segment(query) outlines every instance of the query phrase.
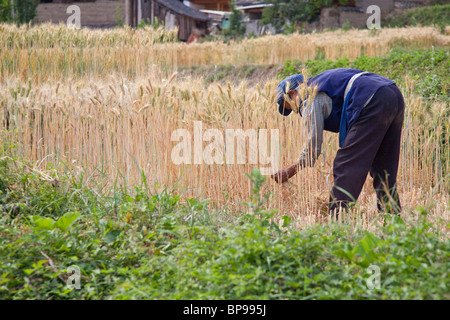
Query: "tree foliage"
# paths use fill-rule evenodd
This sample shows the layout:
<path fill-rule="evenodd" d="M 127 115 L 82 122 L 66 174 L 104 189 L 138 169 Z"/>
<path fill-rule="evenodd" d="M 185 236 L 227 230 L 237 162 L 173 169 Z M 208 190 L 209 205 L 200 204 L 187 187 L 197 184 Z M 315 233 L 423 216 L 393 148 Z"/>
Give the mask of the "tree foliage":
<path fill-rule="evenodd" d="M 11 1 L 9 0 L 0 0 L 0 22 L 7 22 L 11 20 L 11 8 L 12 10 Z"/>
<path fill-rule="evenodd" d="M 14 20 L 18 23 L 20 24 L 27 23 L 33 20 L 37 13 L 37 7 L 39 4 L 39 0 L 15 0 L 14 3 L 15 16 Z"/>
<path fill-rule="evenodd" d="M 301 22 L 311 22 L 317 18 L 320 13 L 321 8 L 331 6 L 333 2 L 332 0 L 313 0 L 315 1 L 307 0 L 269 0 L 266 2 L 273 4 L 273 6 L 267 7 L 263 10 L 263 12 L 261 24 L 272 24 L 278 31 L 285 25 L 288 20 L 290 23 Z M 348 0 L 342 0 L 346 2 Z"/>
<path fill-rule="evenodd" d="M 28 23 L 33 20 L 37 13 L 37 7 L 39 4 L 40 0 L 0 0 L 0 22 L 9 22 L 13 21 L 19 24 Z M 14 12 L 14 17 L 12 17 L 12 12 Z"/>
<path fill-rule="evenodd" d="M 236 6 L 234 2 L 230 2 L 231 6 L 230 24 L 229 28 L 224 30 L 224 35 L 227 36 L 233 36 L 235 37 L 240 36 L 245 34 L 246 28 L 245 24 L 242 21 L 242 12 L 236 9 Z"/>

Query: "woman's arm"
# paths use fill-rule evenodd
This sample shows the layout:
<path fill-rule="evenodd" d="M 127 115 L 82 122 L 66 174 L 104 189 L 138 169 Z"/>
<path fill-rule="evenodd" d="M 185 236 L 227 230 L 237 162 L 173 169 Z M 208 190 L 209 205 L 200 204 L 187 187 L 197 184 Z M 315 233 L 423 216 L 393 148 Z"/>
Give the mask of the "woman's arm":
<path fill-rule="evenodd" d="M 277 183 L 284 183 L 298 172 L 300 167 L 313 166 L 317 158 L 320 154 L 323 140 L 324 120 L 328 117 L 331 112 L 332 106 L 332 101 L 330 97 L 324 93 L 318 93 L 313 102 L 309 105 L 306 103 L 303 104 L 302 116 L 307 130 L 308 140 L 306 145 L 297 160 L 297 162 L 285 169 L 281 169 L 276 173 L 271 176 Z"/>
<path fill-rule="evenodd" d="M 271 176 L 277 183 L 283 183 L 287 181 L 298 172 L 299 168 L 299 164 L 297 163 L 294 164 L 285 169 L 282 169 L 277 172 Z"/>

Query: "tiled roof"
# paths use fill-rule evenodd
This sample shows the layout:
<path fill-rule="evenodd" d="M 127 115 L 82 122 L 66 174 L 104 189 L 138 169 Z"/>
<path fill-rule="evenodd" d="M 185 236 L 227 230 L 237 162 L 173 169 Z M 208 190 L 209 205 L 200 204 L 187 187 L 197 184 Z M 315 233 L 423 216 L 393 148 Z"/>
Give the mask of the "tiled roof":
<path fill-rule="evenodd" d="M 182 2 L 174 0 L 155 0 L 159 3 L 165 7 L 178 14 L 187 16 L 197 20 L 200 20 L 205 21 L 210 19 L 208 16 L 197 10 L 193 8 L 184 5 Z"/>

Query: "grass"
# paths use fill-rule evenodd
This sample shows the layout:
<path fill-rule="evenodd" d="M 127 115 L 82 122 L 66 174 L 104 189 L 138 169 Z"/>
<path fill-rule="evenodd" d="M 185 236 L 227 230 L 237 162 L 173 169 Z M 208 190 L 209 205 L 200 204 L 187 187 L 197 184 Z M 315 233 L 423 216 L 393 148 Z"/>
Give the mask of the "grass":
<path fill-rule="evenodd" d="M 276 72 L 279 67 L 275 65 L 259 65 L 261 66 L 251 65 L 236 66 L 226 65 L 204 65 L 206 66 L 201 66 L 185 68 L 179 68 L 179 73 L 180 77 L 184 77 L 203 78 L 204 80 L 205 87 L 212 83 L 220 83 L 221 85 L 225 85 L 229 82 L 234 83 L 238 83 L 245 79 L 251 86 L 255 86 L 257 84 L 264 85 L 268 80 L 273 79 L 276 74 Z"/>
<path fill-rule="evenodd" d="M 11 158 L 2 158 L 0 165 L 1 198 L 0 203 L 3 210 L 0 220 L 0 258 L 2 262 L 0 293 L 1 299 L 256 299 L 448 299 L 449 243 L 445 234 L 440 233 L 428 220 L 425 208 L 417 208 L 406 220 L 386 215 L 384 223 L 370 233 L 350 224 L 330 222 L 307 229 L 297 229 L 289 217 L 274 218 L 274 211 L 264 209 L 261 205 L 269 196 L 260 193 L 264 180 L 255 169 L 249 177 L 254 187 L 252 195 L 247 203 L 249 212 L 236 212 L 232 217 L 225 208 L 215 209 L 206 201 L 191 199 L 184 201 L 170 189 L 155 194 L 144 179 L 134 188 L 117 183 L 113 189 L 102 188 L 102 179 L 97 179 L 97 187 L 87 188 L 91 176 L 61 176 L 58 187 L 41 180 L 39 174 L 29 173 L 26 167 Z M 71 266 L 79 266 L 81 273 L 80 290 L 68 287 Z M 373 290 L 368 287 L 369 276 L 368 267 L 380 269 L 380 287 Z"/>
<path fill-rule="evenodd" d="M 339 59 L 335 61 L 322 59 L 310 60 L 303 63 L 297 59 L 286 61 L 283 67 L 277 74 L 280 79 L 299 72 L 304 68 L 312 75 L 318 74 L 328 69 L 341 68 L 353 68 L 376 73 L 384 76 L 395 81 L 402 86 L 406 85 L 405 78 L 406 76 L 416 84 L 415 90 L 417 94 L 425 98 L 445 101 L 449 102 L 450 81 L 448 77 L 448 71 L 450 68 L 449 50 L 445 48 L 413 49 L 395 48 L 386 55 L 379 57 L 375 57 L 361 56 L 352 61 L 347 58 Z"/>
<path fill-rule="evenodd" d="M 380 57 L 369 57 L 364 55 L 352 61 L 347 58 L 332 60 L 327 60 L 323 58 L 307 60 L 303 62 L 297 59 L 288 60 L 281 65 L 246 65 L 242 66 L 220 65 L 211 65 L 178 69 L 181 77 L 203 77 L 206 88 L 211 82 L 219 82 L 226 85 L 227 82 L 238 83 L 245 79 L 251 86 L 262 85 L 276 76 L 280 80 L 285 77 L 300 72 L 304 69 L 312 76 L 316 75 L 328 69 L 339 68 L 354 68 L 376 73 L 392 79 L 402 86 L 406 86 L 406 76 L 411 81 L 415 82 L 414 92 L 427 100 L 433 100 L 448 101 L 450 84 L 447 74 L 450 67 L 449 52 L 447 48 L 409 49 L 395 47 L 387 54 Z"/>
<path fill-rule="evenodd" d="M 391 18 L 386 21 L 390 27 L 414 26 L 419 25 L 425 26 L 428 25 L 433 25 L 437 26 L 443 30 L 445 30 L 445 26 L 449 25 L 450 17 L 450 4 L 446 4 L 442 5 L 427 6 L 411 9 L 403 12 Z"/>

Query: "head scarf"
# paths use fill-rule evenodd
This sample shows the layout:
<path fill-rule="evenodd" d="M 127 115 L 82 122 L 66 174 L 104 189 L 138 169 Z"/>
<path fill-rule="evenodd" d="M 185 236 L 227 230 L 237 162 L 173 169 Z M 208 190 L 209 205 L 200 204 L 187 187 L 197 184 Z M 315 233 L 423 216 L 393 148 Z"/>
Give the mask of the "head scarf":
<path fill-rule="evenodd" d="M 286 94 L 290 91 L 292 90 L 296 90 L 300 84 L 304 82 L 303 76 L 300 74 L 296 74 L 286 78 L 278 84 L 277 89 L 276 87 L 277 93 L 277 103 L 279 107 L 279 112 L 285 116 L 289 115 L 292 111 L 293 110 L 284 109 L 283 104 L 285 100 L 284 98 L 284 94 Z"/>

